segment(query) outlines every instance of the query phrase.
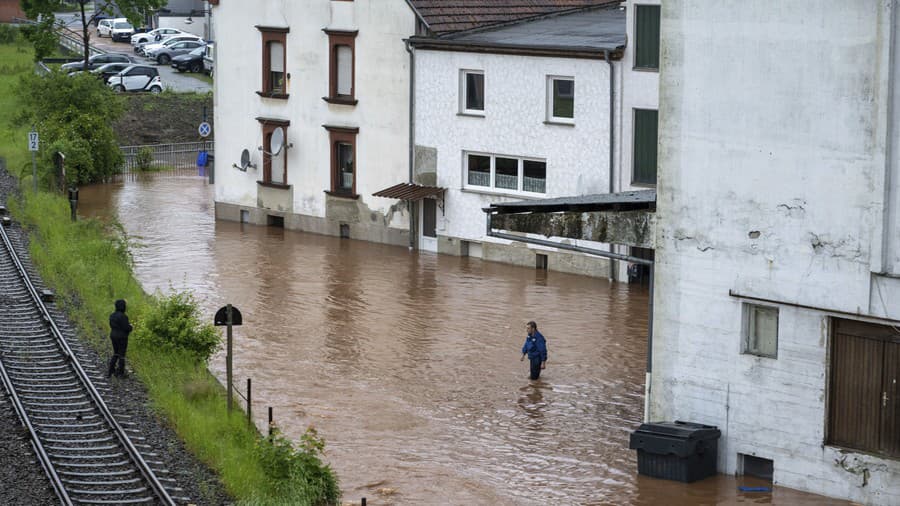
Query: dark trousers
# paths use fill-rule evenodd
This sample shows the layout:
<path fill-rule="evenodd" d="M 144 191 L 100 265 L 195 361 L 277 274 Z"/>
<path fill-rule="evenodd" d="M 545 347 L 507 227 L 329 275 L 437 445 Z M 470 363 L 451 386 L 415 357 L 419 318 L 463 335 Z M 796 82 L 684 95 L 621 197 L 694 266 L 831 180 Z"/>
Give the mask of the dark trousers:
<path fill-rule="evenodd" d="M 108 376 L 112 376 L 114 373 L 119 376 L 124 376 L 125 358 L 128 342 L 128 338 L 111 338 L 113 349 L 113 355 L 110 360 L 108 368 Z"/>
<path fill-rule="evenodd" d="M 530 379 L 535 380 L 539 378 L 541 371 L 541 361 L 540 356 L 536 358 L 529 358 L 530 364 Z"/>

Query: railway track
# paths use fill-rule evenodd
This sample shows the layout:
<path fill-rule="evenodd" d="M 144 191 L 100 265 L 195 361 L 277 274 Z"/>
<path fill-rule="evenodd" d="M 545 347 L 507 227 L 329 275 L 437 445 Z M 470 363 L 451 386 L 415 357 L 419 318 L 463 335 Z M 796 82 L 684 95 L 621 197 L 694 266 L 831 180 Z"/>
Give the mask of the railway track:
<path fill-rule="evenodd" d="M 0 217 L 0 281 L 0 378 L 19 417 L 28 432 L 37 457 L 62 504 L 177 504 L 168 490 L 179 491 L 172 479 L 156 477 L 168 471 L 151 467 L 162 463 L 144 459 L 155 457 L 152 453 L 141 454 L 147 447 L 139 442 L 143 438 L 134 434 L 129 435 L 131 422 L 118 421 L 104 401 L 101 392 L 109 389 L 101 372 L 78 361 L 77 344 L 67 342 L 56 321 L 56 317 L 44 301 L 51 294 L 40 289 L 31 281 L 35 276 L 19 258 L 19 251 L 25 251 L 17 234 L 7 233 L 8 217 Z"/>

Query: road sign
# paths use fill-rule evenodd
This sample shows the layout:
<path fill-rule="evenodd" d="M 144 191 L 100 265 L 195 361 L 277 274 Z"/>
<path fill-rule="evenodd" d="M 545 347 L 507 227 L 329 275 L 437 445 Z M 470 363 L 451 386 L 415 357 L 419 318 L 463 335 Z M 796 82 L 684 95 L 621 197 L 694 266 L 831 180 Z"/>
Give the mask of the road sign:
<path fill-rule="evenodd" d="M 199 135 L 204 138 L 209 136 L 211 132 L 211 125 L 207 122 L 203 121 L 205 122 L 200 123 L 198 130 Z"/>
<path fill-rule="evenodd" d="M 228 306 L 224 306 L 218 310 L 214 317 L 214 326 L 223 326 L 228 325 Z M 242 325 L 242 315 L 236 307 L 232 306 L 231 308 L 232 314 L 232 318 L 231 325 L 236 326 Z"/>
<path fill-rule="evenodd" d="M 39 150 L 39 135 L 37 131 L 32 130 L 28 132 L 28 149 L 33 152 Z"/>

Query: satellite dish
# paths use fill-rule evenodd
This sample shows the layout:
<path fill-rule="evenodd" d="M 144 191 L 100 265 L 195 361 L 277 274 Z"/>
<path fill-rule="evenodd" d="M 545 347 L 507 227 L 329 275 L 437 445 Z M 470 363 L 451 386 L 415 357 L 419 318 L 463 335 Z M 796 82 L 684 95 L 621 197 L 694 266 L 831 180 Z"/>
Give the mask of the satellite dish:
<path fill-rule="evenodd" d="M 240 165 L 242 169 L 242 170 L 246 170 L 250 164 L 250 154 L 248 149 L 244 149 L 241 154 L 241 158 Z"/>
<path fill-rule="evenodd" d="M 280 153 L 284 146 L 284 139 L 285 141 L 284 131 L 282 127 L 277 127 L 272 133 L 270 142 L 271 156 L 276 156 Z"/>

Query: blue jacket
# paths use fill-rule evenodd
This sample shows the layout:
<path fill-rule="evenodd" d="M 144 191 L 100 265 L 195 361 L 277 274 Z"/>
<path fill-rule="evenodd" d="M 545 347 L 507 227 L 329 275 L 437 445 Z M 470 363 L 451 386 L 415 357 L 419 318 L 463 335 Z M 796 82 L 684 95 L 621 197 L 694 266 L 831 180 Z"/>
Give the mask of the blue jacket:
<path fill-rule="evenodd" d="M 527 336 L 524 344 L 522 348 L 522 353 L 527 354 L 529 359 L 532 360 L 540 358 L 541 362 L 545 362 L 547 359 L 547 352 L 546 341 L 543 335 L 539 331 L 535 331 L 534 335 L 530 336 Z"/>

